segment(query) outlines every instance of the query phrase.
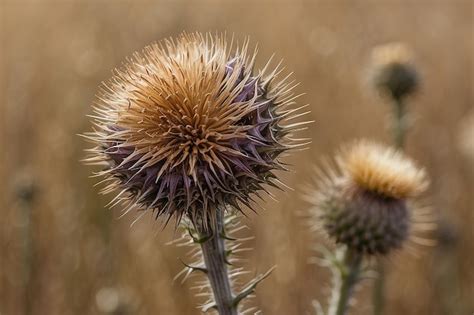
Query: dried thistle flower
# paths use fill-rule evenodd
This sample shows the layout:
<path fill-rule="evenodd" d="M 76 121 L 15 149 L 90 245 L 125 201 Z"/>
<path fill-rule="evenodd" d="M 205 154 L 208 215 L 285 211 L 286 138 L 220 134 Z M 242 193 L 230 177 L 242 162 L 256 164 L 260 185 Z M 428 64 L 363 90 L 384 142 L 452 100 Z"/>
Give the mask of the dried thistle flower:
<path fill-rule="evenodd" d="M 323 227 L 327 234 L 338 243 L 345 244 L 352 251 L 363 255 L 386 254 L 402 245 L 412 231 L 417 229 L 412 212 L 416 210 L 411 201 L 427 189 L 428 182 L 425 172 L 399 151 L 371 142 L 362 140 L 344 148 L 336 158 L 336 168 L 329 168 L 320 180 L 317 194 L 311 198 L 316 210 L 318 220 L 322 221 Z"/>
<path fill-rule="evenodd" d="M 266 184 L 275 186 L 279 183 L 273 171 L 286 169 L 278 159 L 284 151 L 301 146 L 303 142 L 291 138 L 290 133 L 302 123 L 289 124 L 300 108 L 292 108 L 295 97 L 291 91 L 295 85 L 286 79 L 274 84 L 278 69 L 268 72 L 268 63 L 262 71 L 253 71 L 256 52 L 248 53 L 248 42 L 233 52 L 232 45 L 227 45 L 225 37 L 195 34 L 181 34 L 176 40 L 170 39 L 149 46 L 126 61 L 121 69 L 116 69 L 112 78 L 103 85 L 94 108 L 94 132 L 85 135 L 96 145 L 86 162 L 106 166 L 98 175 L 103 176 L 108 184 L 102 192 L 119 191 L 112 204 L 123 202 L 127 204 L 127 212 L 132 209 L 153 210 L 157 217 L 165 216 L 167 221 L 174 217 L 179 221 L 183 215 L 188 215 L 193 222 L 212 222 L 216 211 L 223 211 L 227 204 L 241 210 L 241 204 L 252 209 L 254 196 L 259 197 Z"/>
<path fill-rule="evenodd" d="M 413 61 L 413 56 L 411 51 L 402 43 L 391 43 L 373 48 L 372 56 L 371 79 L 375 87 L 383 93 L 389 93 L 394 99 L 399 100 L 406 96 L 412 94 L 417 90 L 419 83 L 419 75 Z"/>

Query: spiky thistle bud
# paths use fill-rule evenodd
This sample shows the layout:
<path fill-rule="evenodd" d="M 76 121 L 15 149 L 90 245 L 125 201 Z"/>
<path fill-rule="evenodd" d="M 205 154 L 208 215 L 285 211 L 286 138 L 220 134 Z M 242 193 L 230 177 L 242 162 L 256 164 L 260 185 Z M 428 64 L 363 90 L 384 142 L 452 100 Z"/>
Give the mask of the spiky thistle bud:
<path fill-rule="evenodd" d="M 428 183 L 425 172 L 399 151 L 368 141 L 358 141 L 340 151 L 336 159 L 336 168 L 328 169 L 320 182 L 318 193 L 312 200 L 315 206 L 318 220 L 322 221 L 322 225 L 329 236 L 338 243 L 344 244 L 352 251 L 363 255 L 386 254 L 392 250 L 400 247 L 409 235 L 410 229 L 416 228 L 413 223 L 411 227 L 412 210 L 411 201 L 426 189 Z"/>
<path fill-rule="evenodd" d="M 188 215 L 193 222 L 201 221 L 205 224 L 228 204 L 240 210 L 242 205 L 253 208 L 253 197 L 261 194 L 266 184 L 277 185 L 278 181 L 274 171 L 286 169 L 279 160 L 281 153 L 302 144 L 288 135 L 298 124 L 288 124 L 288 120 L 295 118 L 294 97 L 291 91 L 294 85 L 284 80 L 274 84 L 277 73 L 276 69 L 268 73 L 268 63 L 262 71 L 254 71 L 255 53 L 248 53 L 248 42 L 234 50 L 232 44 L 228 47 L 224 36 L 193 34 L 181 34 L 176 40 L 170 39 L 149 46 L 126 61 L 122 68 L 115 70 L 112 78 L 102 86 L 94 111 L 95 131 L 86 135 L 96 145 L 88 162 L 104 165 L 105 169 L 99 173 L 108 184 L 104 192 L 119 191 L 114 204 L 122 201 L 128 204 L 127 210 L 134 209 L 151 210 L 159 217 L 163 216 L 168 220 L 174 216 L 178 222 L 183 215 Z"/>
<path fill-rule="evenodd" d="M 413 61 L 413 57 L 411 52 L 403 43 L 390 43 L 374 48 L 372 54 L 371 79 L 375 87 L 383 93 L 387 93 L 397 101 L 413 93 L 417 90 L 419 83 L 419 75 Z"/>

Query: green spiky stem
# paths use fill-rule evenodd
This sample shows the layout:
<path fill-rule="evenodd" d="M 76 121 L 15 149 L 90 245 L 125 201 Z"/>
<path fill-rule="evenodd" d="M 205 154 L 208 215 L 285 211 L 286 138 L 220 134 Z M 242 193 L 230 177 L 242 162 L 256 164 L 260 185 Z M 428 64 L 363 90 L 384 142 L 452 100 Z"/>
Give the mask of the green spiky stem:
<path fill-rule="evenodd" d="M 207 271 L 207 275 L 209 279 L 213 293 L 215 302 L 215 307 L 220 315 L 237 315 L 237 305 L 235 305 L 230 282 L 227 265 L 227 254 L 225 245 L 224 216 L 223 211 L 218 210 L 215 217 L 214 228 L 214 232 L 212 229 L 201 226 L 196 227 L 201 236 L 208 239 L 200 244 Z"/>
<path fill-rule="evenodd" d="M 338 267 L 338 271 L 335 275 L 336 279 L 335 280 L 334 287 L 329 310 L 328 315 L 346 315 L 348 311 L 350 302 L 355 286 L 359 280 L 359 273 L 360 275 L 362 257 L 361 255 L 350 250 L 346 249 L 343 260 L 341 261 L 342 265 Z"/>
<path fill-rule="evenodd" d="M 408 129 L 407 115 L 404 101 L 400 98 L 394 98 L 393 108 L 394 112 L 393 133 L 393 138 L 395 147 L 399 150 L 403 150 L 405 144 L 407 131 Z M 385 302 L 385 291 L 386 273 L 385 269 L 384 262 L 380 260 L 378 260 L 376 268 L 377 270 L 377 277 L 374 284 L 373 295 L 373 315 L 382 315 L 384 310 Z"/>

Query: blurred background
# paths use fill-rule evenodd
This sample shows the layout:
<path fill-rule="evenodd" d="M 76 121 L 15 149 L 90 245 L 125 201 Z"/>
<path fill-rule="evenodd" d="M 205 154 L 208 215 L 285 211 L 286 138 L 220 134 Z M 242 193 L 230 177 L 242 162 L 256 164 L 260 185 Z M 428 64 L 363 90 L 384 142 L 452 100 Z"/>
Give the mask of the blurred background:
<path fill-rule="evenodd" d="M 305 94 L 298 102 L 311 104 L 311 119 L 316 121 L 305 134 L 313 138 L 309 149 L 289 157 L 294 172 L 282 175 L 286 183 L 297 190 L 278 195 L 278 202 L 269 199 L 264 210 L 243 220 L 257 238 L 249 244 L 256 249 L 246 254 L 248 270 L 254 275 L 276 264 L 278 269 L 257 288 L 257 296 L 253 301 L 264 313 L 273 315 L 312 314 L 312 300 L 317 299 L 324 303 L 329 292 L 329 271 L 307 262 L 315 254 L 311 249 L 313 240 L 299 213 L 308 207 L 299 194 L 302 184 L 311 180 L 311 166 L 337 149 L 340 144 L 358 137 L 367 137 L 390 143 L 389 116 L 391 106 L 367 85 L 366 72 L 372 47 L 392 41 L 403 41 L 414 51 L 422 77 L 421 90 L 408 104 L 414 123 L 408 135 L 407 152 L 426 167 L 432 179 L 429 200 L 440 219 L 438 246 L 422 251 L 418 258 L 404 250 L 389 258 L 387 314 L 472 314 L 474 310 L 474 178 L 473 3 L 467 0 L 305 1 L 133 1 L 1 0 L 0 8 L 0 176 L 5 179 L 0 197 L 0 314 L 200 314 L 196 307 L 201 301 L 191 290 L 193 280 L 182 284 L 172 279 L 181 270 L 186 251 L 165 244 L 178 236 L 171 225 L 164 229 L 149 217 L 130 227 L 135 217 L 132 213 L 119 220 L 120 209 L 105 209 L 110 196 L 98 196 L 97 180 L 88 177 L 95 170 L 80 163 L 88 144 L 76 135 L 92 129 L 88 118 L 97 88 L 125 58 L 151 42 L 187 31 L 225 31 L 241 39 L 248 35 L 253 43 L 259 43 L 259 67 L 274 53 L 301 84 L 295 91 Z M 370 285 L 368 281 L 361 288 L 352 314 L 370 314 Z"/>

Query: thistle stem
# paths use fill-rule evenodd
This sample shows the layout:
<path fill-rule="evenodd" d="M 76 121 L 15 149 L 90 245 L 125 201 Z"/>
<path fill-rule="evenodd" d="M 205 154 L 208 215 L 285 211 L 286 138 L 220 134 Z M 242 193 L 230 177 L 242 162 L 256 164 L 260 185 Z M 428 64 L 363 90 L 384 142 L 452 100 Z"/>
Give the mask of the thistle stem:
<path fill-rule="evenodd" d="M 201 243 L 202 252 L 207 271 L 207 275 L 209 279 L 213 293 L 215 302 L 215 307 L 220 315 L 237 315 L 237 307 L 234 303 L 234 298 L 232 292 L 230 280 L 228 272 L 224 233 L 224 213 L 220 210 L 216 211 L 215 221 L 213 225 L 214 230 L 208 227 L 207 229 L 202 226 L 198 226 L 197 228 L 202 237 L 206 238 L 207 240 Z"/>
<path fill-rule="evenodd" d="M 394 139 L 395 145 L 399 150 L 403 149 L 405 142 L 408 125 L 407 124 L 407 119 L 405 109 L 405 104 L 401 98 L 396 98 L 394 101 L 395 120 L 394 123 Z"/>
<path fill-rule="evenodd" d="M 335 281 L 335 287 L 332 296 L 328 315 L 346 315 L 349 308 L 349 304 L 355 287 L 359 279 L 362 257 L 358 254 L 348 249 L 346 249 L 342 263 L 342 266 L 339 266 Z"/>
<path fill-rule="evenodd" d="M 33 298 L 34 291 L 32 286 L 34 278 L 34 245 L 32 236 L 33 230 L 33 219 L 32 215 L 33 203 L 35 195 L 35 188 L 32 184 L 28 185 L 26 184 L 19 189 L 19 198 L 21 203 L 23 219 L 25 224 L 22 233 L 23 231 L 23 277 L 22 281 L 24 293 L 24 315 L 30 315 L 33 311 Z"/>
<path fill-rule="evenodd" d="M 405 104 L 401 98 L 394 98 L 394 104 L 393 102 L 394 111 L 393 134 L 393 138 L 395 147 L 399 150 L 403 150 L 405 144 L 407 131 L 408 127 L 407 120 L 407 116 L 405 108 Z M 385 301 L 385 291 L 386 273 L 385 269 L 384 262 L 380 260 L 378 260 L 376 268 L 377 270 L 377 277 L 374 283 L 373 294 L 373 315 L 382 315 L 384 311 Z"/>
<path fill-rule="evenodd" d="M 379 315 L 383 314 L 384 305 L 385 297 L 385 277 L 386 279 L 385 270 L 385 266 L 383 262 L 379 260 L 376 267 L 377 271 L 377 277 L 374 283 L 373 298 L 373 315 Z"/>

